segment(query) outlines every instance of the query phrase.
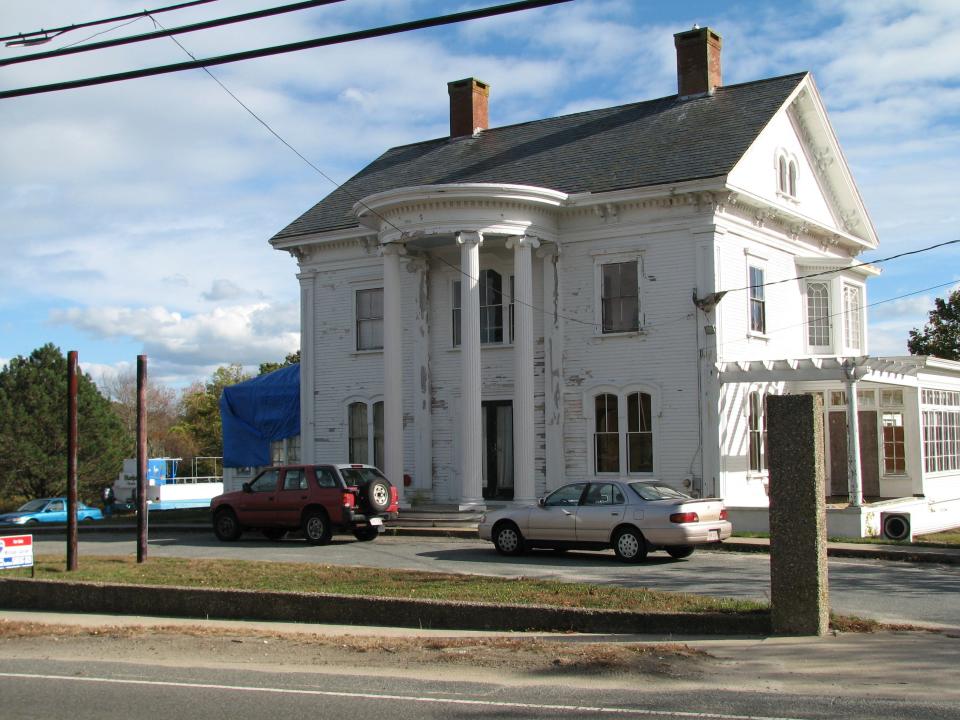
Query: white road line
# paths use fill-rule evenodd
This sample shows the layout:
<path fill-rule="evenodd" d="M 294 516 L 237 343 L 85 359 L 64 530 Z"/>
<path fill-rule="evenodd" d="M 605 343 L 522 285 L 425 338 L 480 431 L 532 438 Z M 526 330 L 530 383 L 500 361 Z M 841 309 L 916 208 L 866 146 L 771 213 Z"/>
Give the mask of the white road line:
<path fill-rule="evenodd" d="M 171 687 L 298 695 L 401 701 L 437 704 L 445 704 L 538 710 L 583 712 L 707 720 L 804 720 L 799 718 L 711 713 L 587 706 L 543 704 L 433 697 L 280 688 L 239 686 L 229 685 L 89 677 L 0 672 L 0 678 L 13 678 L 164 687 Z"/>

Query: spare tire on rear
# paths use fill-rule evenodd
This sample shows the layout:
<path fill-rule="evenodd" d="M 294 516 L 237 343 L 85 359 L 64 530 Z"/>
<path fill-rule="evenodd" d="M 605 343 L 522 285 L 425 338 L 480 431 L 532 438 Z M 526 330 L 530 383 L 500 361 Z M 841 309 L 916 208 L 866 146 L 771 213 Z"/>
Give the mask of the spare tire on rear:
<path fill-rule="evenodd" d="M 363 507 L 369 514 L 376 514 L 386 512 L 391 503 L 391 485 L 386 479 L 373 479 L 360 489 L 360 499 Z"/>

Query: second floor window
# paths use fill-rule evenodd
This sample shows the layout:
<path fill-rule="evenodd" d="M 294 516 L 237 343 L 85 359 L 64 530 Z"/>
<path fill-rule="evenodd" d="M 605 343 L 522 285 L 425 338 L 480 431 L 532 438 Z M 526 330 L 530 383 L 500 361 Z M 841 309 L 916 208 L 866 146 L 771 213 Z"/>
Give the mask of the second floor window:
<path fill-rule="evenodd" d="M 362 350 L 383 349 L 383 288 L 360 290 L 356 291 L 356 350 Z"/>
<path fill-rule="evenodd" d="M 809 282 L 807 286 L 807 327 L 808 345 L 812 348 L 825 348 L 830 346 L 830 313 L 828 284 L 821 282 Z"/>
<path fill-rule="evenodd" d="M 750 265 L 749 269 L 750 301 L 749 314 L 750 312 L 750 331 L 758 333 L 766 333 L 765 295 L 764 280 L 764 269 Z"/>
<path fill-rule="evenodd" d="M 632 332 L 639 329 L 638 261 L 632 260 L 625 262 L 607 263 L 601 266 L 601 275 L 602 333 Z"/>
<path fill-rule="evenodd" d="M 480 315 L 480 339 L 482 344 L 504 344 L 504 305 L 506 301 L 507 307 L 509 342 L 513 341 L 514 306 L 513 301 L 513 276 L 509 276 L 509 297 L 505 297 L 503 290 L 503 276 L 495 270 L 487 269 L 481 271 L 478 280 Z M 452 339 L 454 348 L 462 344 L 462 292 L 463 284 L 460 280 L 453 282 L 452 297 Z"/>
<path fill-rule="evenodd" d="M 861 346 L 862 326 L 861 314 L 862 304 L 862 291 L 860 287 L 849 285 L 843 286 L 844 334 L 844 343 L 850 350 L 860 350 Z"/>

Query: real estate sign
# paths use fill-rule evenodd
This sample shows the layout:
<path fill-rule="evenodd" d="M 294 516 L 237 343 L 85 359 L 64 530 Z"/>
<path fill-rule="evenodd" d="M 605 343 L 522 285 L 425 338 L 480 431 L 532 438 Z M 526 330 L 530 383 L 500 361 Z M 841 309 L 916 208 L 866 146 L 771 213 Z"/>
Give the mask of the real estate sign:
<path fill-rule="evenodd" d="M 4 569 L 20 567 L 32 567 L 34 564 L 32 535 L 0 536 L 0 569 Z"/>

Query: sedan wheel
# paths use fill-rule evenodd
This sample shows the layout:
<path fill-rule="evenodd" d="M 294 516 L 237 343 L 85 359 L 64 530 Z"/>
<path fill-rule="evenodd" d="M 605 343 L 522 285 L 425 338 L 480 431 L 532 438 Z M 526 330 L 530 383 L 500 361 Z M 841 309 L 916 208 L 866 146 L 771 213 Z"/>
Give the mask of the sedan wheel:
<path fill-rule="evenodd" d="M 524 540 L 517 526 L 511 522 L 505 522 L 495 526 L 493 534 L 493 540 L 496 550 L 501 554 L 509 556 L 522 554 L 524 551 Z"/>
<path fill-rule="evenodd" d="M 634 528 L 622 528 L 615 535 L 613 541 L 613 548 L 617 557 L 622 561 L 632 563 L 640 562 L 645 559 L 648 551 L 646 542 L 642 534 Z"/>

